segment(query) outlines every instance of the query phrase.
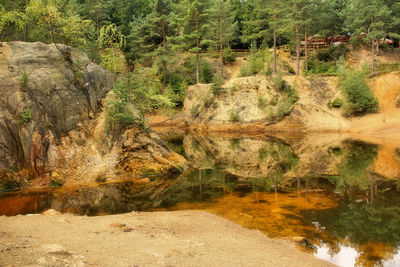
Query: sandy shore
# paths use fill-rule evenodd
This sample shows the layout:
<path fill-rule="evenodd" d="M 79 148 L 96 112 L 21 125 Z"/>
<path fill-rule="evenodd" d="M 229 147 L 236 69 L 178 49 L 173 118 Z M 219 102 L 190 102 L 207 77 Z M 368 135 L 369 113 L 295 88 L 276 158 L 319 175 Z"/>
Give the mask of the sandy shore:
<path fill-rule="evenodd" d="M 270 239 L 258 231 L 251 231 L 222 218 L 205 212 L 197 211 L 179 211 L 175 212 L 132 213 L 93 217 L 79 216 L 50 212 L 46 215 L 31 215 L 8 217 L 4 216 L 0 217 L 0 266 L 159 266 L 314 266 L 334 266 L 295 248 L 293 243 L 287 241 Z"/>

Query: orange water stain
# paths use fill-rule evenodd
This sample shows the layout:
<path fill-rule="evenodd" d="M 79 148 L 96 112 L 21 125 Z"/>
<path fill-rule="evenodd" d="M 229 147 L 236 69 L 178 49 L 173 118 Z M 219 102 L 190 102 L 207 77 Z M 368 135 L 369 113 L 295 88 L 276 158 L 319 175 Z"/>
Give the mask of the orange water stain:
<path fill-rule="evenodd" d="M 256 229 L 265 233 L 269 236 L 274 238 L 301 236 L 305 237 L 311 232 L 315 231 L 316 227 L 312 224 L 305 223 L 302 219 L 301 212 L 309 210 L 319 210 L 328 209 L 336 207 L 338 202 L 332 194 L 322 193 L 287 193 L 288 194 L 274 193 L 255 192 L 242 196 L 236 193 L 227 195 L 214 201 L 206 203 L 182 203 L 170 209 L 175 210 L 203 210 L 222 217 L 249 229 Z"/>

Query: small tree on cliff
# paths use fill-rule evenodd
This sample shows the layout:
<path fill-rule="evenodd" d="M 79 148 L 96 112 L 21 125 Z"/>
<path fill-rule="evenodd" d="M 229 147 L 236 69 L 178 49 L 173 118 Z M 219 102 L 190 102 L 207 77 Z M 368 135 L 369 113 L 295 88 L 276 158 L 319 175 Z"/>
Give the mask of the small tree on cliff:
<path fill-rule="evenodd" d="M 24 13 L 12 10 L 11 11 L 7 10 L 2 6 L 0 4 L 0 46 L 6 37 L 16 32 L 14 31 L 17 30 L 22 30 L 25 28 L 26 22 L 26 17 Z"/>
<path fill-rule="evenodd" d="M 74 46 L 79 47 L 85 43 L 85 37 L 86 29 L 88 29 L 91 21 L 83 20 L 71 10 L 67 10 L 60 12 L 56 5 L 52 1 L 32 0 L 26 8 L 26 14 L 30 21 L 30 24 L 37 25 L 39 32 L 49 38 L 64 57 L 69 61 L 71 61 L 71 52 L 69 46 Z"/>

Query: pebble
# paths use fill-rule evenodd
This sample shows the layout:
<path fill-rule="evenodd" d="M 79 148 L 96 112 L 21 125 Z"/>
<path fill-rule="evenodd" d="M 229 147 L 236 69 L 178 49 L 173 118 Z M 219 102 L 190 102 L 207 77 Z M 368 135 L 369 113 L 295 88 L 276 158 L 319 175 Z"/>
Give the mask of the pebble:
<path fill-rule="evenodd" d="M 60 245 L 54 244 L 49 244 L 47 245 L 43 245 L 42 247 L 47 253 L 56 254 L 61 254 L 70 255 L 70 253 L 69 252 L 65 250 L 65 248 Z"/>
<path fill-rule="evenodd" d="M 53 216 L 60 215 L 61 213 L 53 209 L 50 209 L 42 213 L 43 215 L 48 216 Z"/>

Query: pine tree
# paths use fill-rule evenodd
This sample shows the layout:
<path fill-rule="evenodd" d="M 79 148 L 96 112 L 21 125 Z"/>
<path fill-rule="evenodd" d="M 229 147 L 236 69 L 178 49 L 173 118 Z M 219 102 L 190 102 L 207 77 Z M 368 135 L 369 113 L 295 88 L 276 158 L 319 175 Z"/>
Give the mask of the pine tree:
<path fill-rule="evenodd" d="M 301 53 L 300 49 L 301 41 L 301 32 L 306 26 L 310 24 L 309 10 L 313 3 L 309 0 L 289 0 L 287 1 L 278 1 L 279 4 L 277 5 L 278 11 L 280 15 L 278 22 L 277 20 L 278 25 L 281 25 L 278 30 L 283 34 L 295 39 L 296 47 L 296 71 L 297 75 L 300 75 L 300 59 Z"/>
<path fill-rule="evenodd" d="M 208 38 L 213 41 L 209 43 L 220 52 L 220 70 L 221 80 L 223 80 L 223 55 L 224 47 L 229 46 L 231 40 L 233 39 L 237 29 L 237 22 L 234 20 L 235 18 L 234 10 L 230 0 L 225 1 L 223 0 L 213 0 L 211 7 L 207 10 L 207 14 L 209 17 L 209 23 L 203 26 L 203 30 L 208 32 L 210 37 Z"/>
<path fill-rule="evenodd" d="M 181 50 L 185 51 L 189 51 L 196 54 L 196 82 L 199 83 L 200 81 L 200 54 L 203 48 L 204 44 L 208 43 L 207 35 L 202 29 L 204 24 L 205 26 L 207 22 L 207 16 L 206 11 L 210 3 L 209 0 L 188 0 L 186 1 L 182 1 L 174 14 L 173 24 L 177 29 L 178 35 L 176 38 L 172 38 L 176 46 Z"/>
<path fill-rule="evenodd" d="M 165 91 L 167 80 L 167 65 L 170 54 L 170 47 L 167 42 L 168 36 L 172 35 L 172 27 L 170 27 L 171 3 L 167 0 L 157 0 L 151 13 L 143 19 L 132 25 L 132 30 L 129 39 L 132 42 L 130 46 L 136 46 L 141 49 L 138 51 L 136 56 L 139 57 L 152 60 L 157 59 L 161 62 L 163 77 L 163 88 Z"/>

